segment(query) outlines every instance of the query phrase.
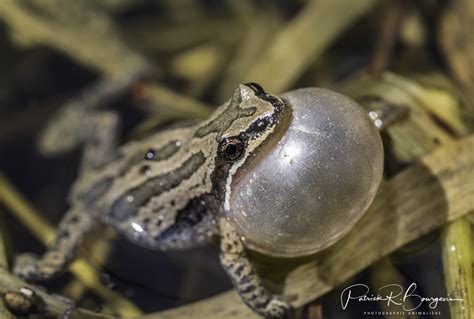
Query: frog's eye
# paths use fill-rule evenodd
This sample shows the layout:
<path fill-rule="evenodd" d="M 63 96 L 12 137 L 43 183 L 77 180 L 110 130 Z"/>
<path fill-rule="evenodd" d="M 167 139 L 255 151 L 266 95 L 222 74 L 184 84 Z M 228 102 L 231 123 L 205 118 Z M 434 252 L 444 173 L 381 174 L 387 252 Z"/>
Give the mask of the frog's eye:
<path fill-rule="evenodd" d="M 228 137 L 230 138 L 225 138 L 220 141 L 218 147 L 218 156 L 223 159 L 229 161 L 234 161 L 239 159 L 243 155 L 245 147 L 244 142 L 240 138 L 236 137 Z"/>

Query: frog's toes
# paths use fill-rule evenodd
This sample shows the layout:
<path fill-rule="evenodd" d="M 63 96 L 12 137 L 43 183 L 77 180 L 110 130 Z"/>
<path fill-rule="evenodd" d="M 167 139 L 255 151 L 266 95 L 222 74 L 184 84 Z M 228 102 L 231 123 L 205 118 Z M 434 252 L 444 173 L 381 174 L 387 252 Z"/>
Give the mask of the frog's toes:
<path fill-rule="evenodd" d="M 38 262 L 39 258 L 35 255 L 30 253 L 25 253 L 27 254 L 22 254 L 16 257 L 13 268 L 13 273 L 18 276 L 28 281 L 30 281 L 35 278 L 35 276 L 38 272 Z"/>
<path fill-rule="evenodd" d="M 280 296 L 274 296 L 268 303 L 265 308 L 264 313 L 265 318 L 272 319 L 284 319 L 282 318 L 289 319 L 294 318 L 295 313 L 293 307 L 285 300 L 283 300 L 287 298 Z"/>

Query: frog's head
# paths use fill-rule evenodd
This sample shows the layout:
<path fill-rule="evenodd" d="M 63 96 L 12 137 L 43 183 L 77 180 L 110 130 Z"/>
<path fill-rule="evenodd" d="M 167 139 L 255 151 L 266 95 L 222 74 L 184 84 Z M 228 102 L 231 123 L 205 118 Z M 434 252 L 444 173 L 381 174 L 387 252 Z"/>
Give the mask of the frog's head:
<path fill-rule="evenodd" d="M 274 131 L 282 116 L 284 104 L 280 98 L 266 93 L 258 84 L 252 83 L 241 85 L 235 92 L 227 110 L 226 114 L 230 116 L 234 117 L 232 121 L 228 121 L 229 124 L 222 130 L 218 136 L 218 144 L 217 155 L 219 159 L 234 164 L 231 166 L 240 166 L 245 160 L 251 154 L 267 141 Z"/>
<path fill-rule="evenodd" d="M 233 185 L 238 182 L 240 176 L 249 172 L 260 161 L 264 158 L 267 150 L 271 148 L 280 139 L 287 120 L 290 116 L 287 112 L 283 100 L 276 96 L 266 93 L 258 84 L 252 83 L 240 84 L 230 101 L 222 112 L 215 112 L 219 115 L 220 130 L 217 135 L 216 164 L 217 171 L 220 178 L 220 188 L 224 201 L 224 208 L 228 210 L 228 201 Z"/>

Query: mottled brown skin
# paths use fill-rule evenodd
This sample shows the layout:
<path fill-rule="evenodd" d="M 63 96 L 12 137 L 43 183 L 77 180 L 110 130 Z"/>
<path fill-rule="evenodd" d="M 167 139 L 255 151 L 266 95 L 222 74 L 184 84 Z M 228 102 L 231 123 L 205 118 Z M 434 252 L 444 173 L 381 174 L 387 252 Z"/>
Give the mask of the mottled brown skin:
<path fill-rule="evenodd" d="M 221 238 L 221 261 L 244 302 L 260 315 L 271 318 L 280 318 L 291 314 L 291 305 L 266 292 L 246 255 L 243 244 L 233 227 L 225 220 L 223 204 L 231 189 L 230 184 L 232 177 L 245 163 L 246 159 L 274 136 L 273 132 L 280 122 L 284 107 L 283 100 L 265 93 L 257 84 L 240 85 L 229 102 L 219 107 L 209 119 L 196 125 L 172 129 L 157 133 L 143 140 L 129 143 L 117 149 L 118 118 L 114 113 L 80 108 L 80 104 L 71 104 L 63 110 L 44 134 L 40 146 L 44 153 L 55 153 L 71 149 L 78 145 L 84 145 L 84 156 L 79 180 L 74 185 L 70 198 L 70 208 L 59 225 L 56 241 L 40 259 L 27 255 L 20 256 L 14 270 L 17 274 L 29 281 L 42 281 L 53 277 L 62 271 L 71 261 L 85 235 L 92 230 L 99 220 L 113 227 L 135 244 L 151 249 L 162 250 L 188 248 L 207 241 L 218 234 Z"/>

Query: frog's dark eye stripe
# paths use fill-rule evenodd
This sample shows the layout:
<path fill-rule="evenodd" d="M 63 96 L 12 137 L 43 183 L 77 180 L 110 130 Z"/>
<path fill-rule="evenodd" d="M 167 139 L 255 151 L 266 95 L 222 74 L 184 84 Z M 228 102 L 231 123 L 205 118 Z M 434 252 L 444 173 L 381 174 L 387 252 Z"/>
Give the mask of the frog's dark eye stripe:
<path fill-rule="evenodd" d="M 266 117 L 260 119 L 252 124 L 247 131 L 247 138 L 255 138 L 257 137 L 263 132 L 273 123 L 273 119 L 270 117 Z"/>

